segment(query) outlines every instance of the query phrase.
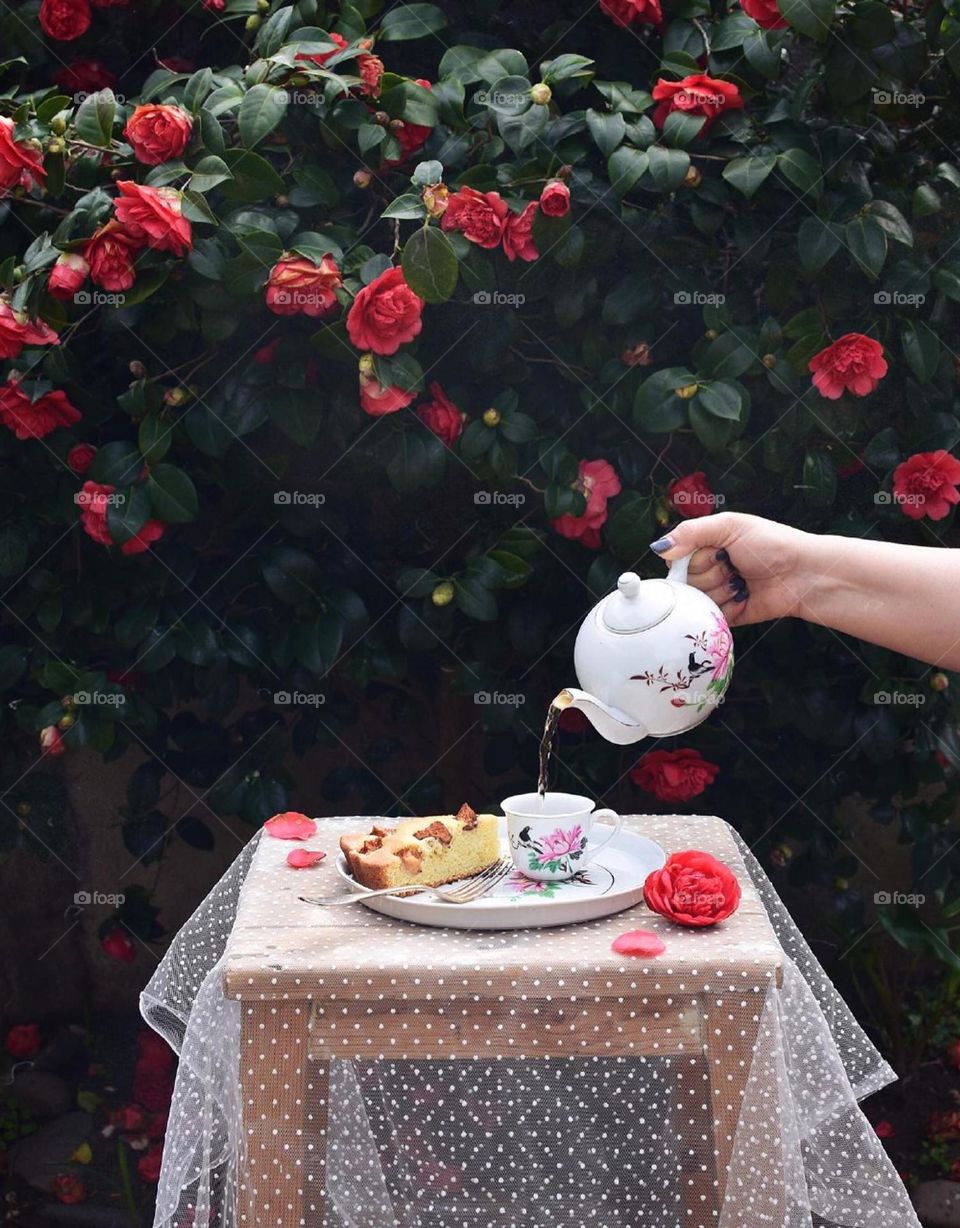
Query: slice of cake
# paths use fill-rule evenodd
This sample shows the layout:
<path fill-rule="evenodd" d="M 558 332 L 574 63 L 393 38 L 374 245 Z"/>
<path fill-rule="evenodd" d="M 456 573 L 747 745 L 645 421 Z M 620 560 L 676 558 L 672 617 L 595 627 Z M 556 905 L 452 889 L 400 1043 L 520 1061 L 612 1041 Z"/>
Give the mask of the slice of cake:
<path fill-rule="evenodd" d="M 340 845 L 352 877 L 367 888 L 374 889 L 408 885 L 425 886 L 440 886 L 480 872 L 495 863 L 500 857 L 499 819 L 493 814 L 478 815 L 465 803 L 455 816 L 435 816 L 405 820 L 392 829 L 375 823 L 368 832 L 340 837 Z"/>

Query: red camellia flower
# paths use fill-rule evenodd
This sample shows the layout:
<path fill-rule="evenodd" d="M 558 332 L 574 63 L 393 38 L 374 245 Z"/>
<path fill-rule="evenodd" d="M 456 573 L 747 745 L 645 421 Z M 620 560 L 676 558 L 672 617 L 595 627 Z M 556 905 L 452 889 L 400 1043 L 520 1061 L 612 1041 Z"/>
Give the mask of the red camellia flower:
<path fill-rule="evenodd" d="M 139 1160 L 137 1164 L 137 1171 L 142 1180 L 152 1183 L 159 1180 L 161 1168 L 163 1149 L 162 1145 L 154 1145 L 149 1148 Z"/>
<path fill-rule="evenodd" d="M 52 1191 L 60 1203 L 68 1205 L 77 1204 L 86 1200 L 89 1195 L 89 1191 L 81 1178 L 71 1174 L 58 1174 L 52 1180 Z"/>
<path fill-rule="evenodd" d="M 785 28 L 788 24 L 781 14 L 777 4 L 777 0 L 740 0 L 742 9 L 764 29 L 774 29 Z"/>
<path fill-rule="evenodd" d="M 0 359 L 15 358 L 20 355 L 25 346 L 59 344 L 59 339 L 54 331 L 42 322 L 31 320 L 24 313 L 12 311 L 7 297 L 0 295 Z"/>
<path fill-rule="evenodd" d="M 154 519 L 148 519 L 132 538 L 121 545 L 121 553 L 128 556 L 145 552 L 150 546 L 164 535 L 167 526 L 162 522 Z"/>
<path fill-rule="evenodd" d="M 947 1045 L 946 1054 L 949 1062 L 955 1070 L 960 1070 L 960 1038 L 956 1038 Z"/>
<path fill-rule="evenodd" d="M 662 23 L 662 15 L 659 0 L 600 0 L 600 10 L 617 24 L 626 28 L 638 22 L 658 25 Z"/>
<path fill-rule="evenodd" d="M 813 383 L 822 396 L 829 399 L 838 399 L 846 390 L 858 397 L 869 395 L 889 370 L 880 343 L 862 334 L 848 333 L 809 359 L 808 369 L 813 372 Z"/>
<path fill-rule="evenodd" d="M 5 1049 L 13 1058 L 22 1060 L 34 1057 L 40 1049 L 41 1042 L 39 1026 L 35 1023 L 15 1025 L 8 1030 L 4 1042 Z"/>
<path fill-rule="evenodd" d="M 716 508 L 716 499 L 703 471 L 697 471 L 670 482 L 667 489 L 667 497 L 672 507 L 677 513 L 686 518 L 693 518 L 711 514 Z"/>
<path fill-rule="evenodd" d="M 503 232 L 502 240 L 504 253 L 511 262 L 518 259 L 528 262 L 535 260 L 540 256 L 535 244 L 532 232 L 533 224 L 539 208 L 539 202 L 530 202 L 521 213 L 509 213 Z"/>
<path fill-rule="evenodd" d="M 105 953 L 117 962 L 130 963 L 135 961 L 137 954 L 136 945 L 128 933 L 122 928 L 118 926 L 107 931 L 100 940 L 100 944 Z"/>
<path fill-rule="evenodd" d="M 144 1028 L 137 1037 L 138 1055 L 134 1070 L 132 1093 L 134 1100 L 152 1113 L 163 1114 L 168 1110 L 174 1086 L 175 1064 L 173 1053 L 163 1038 Z M 154 1137 L 157 1131 L 153 1122 L 147 1128 L 148 1135 Z"/>
<path fill-rule="evenodd" d="M 89 274 L 89 266 L 85 258 L 80 253 L 63 253 L 52 267 L 48 280 L 47 290 L 53 297 L 61 301 L 70 301 L 81 288 Z"/>
<path fill-rule="evenodd" d="M 739 883 L 729 867 L 707 853 L 694 850 L 673 853 L 661 869 L 653 871 L 644 882 L 644 901 L 651 910 L 679 924 L 694 927 L 709 926 L 729 917 L 738 907 L 741 894 Z"/>
<path fill-rule="evenodd" d="M 586 496 L 587 504 L 584 514 L 577 516 L 568 513 L 553 521 L 553 527 L 560 535 L 577 540 L 589 548 L 599 549 L 601 544 L 600 530 L 607 518 L 607 500 L 621 492 L 621 483 L 614 469 L 607 460 L 599 459 L 591 461 L 582 460 L 579 464 L 579 475 L 575 486 Z"/>
<path fill-rule="evenodd" d="M 558 218 L 566 215 L 570 209 L 570 194 L 569 189 L 565 183 L 559 180 L 551 180 L 543 187 L 539 201 L 540 209 L 545 216 Z"/>
<path fill-rule="evenodd" d="M 115 220 L 111 220 L 97 230 L 84 246 L 83 255 L 89 267 L 90 276 L 93 282 L 109 292 L 121 292 L 131 288 L 135 281 L 134 257 L 143 244 L 134 238 Z"/>
<path fill-rule="evenodd" d="M 884 1139 L 889 1139 L 894 1137 L 896 1132 L 895 1128 L 892 1123 L 887 1120 L 882 1120 L 874 1124 L 874 1131 L 877 1137 Z"/>
<path fill-rule="evenodd" d="M 693 74 L 676 83 L 659 78 L 652 92 L 653 98 L 661 104 L 653 112 L 653 122 L 662 128 L 667 115 L 676 110 L 706 117 L 706 122 L 701 130 L 701 134 L 707 132 L 718 116 L 726 111 L 743 109 L 744 104 L 736 85 L 704 74 Z"/>
<path fill-rule="evenodd" d="M 641 758 L 630 773 L 631 780 L 641 788 L 664 801 L 686 801 L 702 793 L 713 781 L 719 770 L 718 766 L 703 759 L 696 750 L 685 748 L 673 751 L 661 750 L 650 751 Z"/>
<path fill-rule="evenodd" d="M 88 480 L 83 485 L 80 492 L 74 497 L 80 509 L 80 519 L 85 532 L 95 541 L 109 547 L 114 543 L 107 526 L 107 510 L 110 496 L 114 494 L 116 489 L 113 485 L 103 484 Z"/>
<path fill-rule="evenodd" d="M 13 120 L 7 117 L 0 117 L 0 194 L 13 187 L 20 185 L 29 188 L 42 185 L 46 175 L 39 150 L 14 139 L 15 124 Z"/>
<path fill-rule="evenodd" d="M 463 187 L 450 195 L 440 224 L 444 231 L 458 230 L 470 241 L 485 249 L 496 248 L 501 242 L 510 211 L 506 201 L 495 191 L 482 193 L 471 187 Z"/>
<path fill-rule="evenodd" d="M 463 413 L 445 394 L 439 382 L 432 382 L 428 388 L 432 399 L 418 407 L 417 414 L 421 421 L 439 438 L 449 447 L 456 441 L 463 429 Z"/>
<path fill-rule="evenodd" d="M 50 37 L 62 41 L 70 41 L 82 36 L 88 29 L 91 23 L 91 12 L 88 0 L 42 0 L 39 13 L 39 19 L 42 30 Z"/>
<path fill-rule="evenodd" d="M 139 1105 L 130 1103 L 112 1111 L 110 1115 L 110 1124 L 123 1133 L 141 1133 L 146 1128 L 146 1115 L 144 1111 Z"/>
<path fill-rule="evenodd" d="M 291 840 L 307 840 L 316 834 L 317 828 L 316 822 L 300 812 L 281 812 L 265 822 L 263 828 L 266 833 L 275 838 Z"/>
<path fill-rule="evenodd" d="M 338 307 L 335 291 L 342 285 L 340 271 L 331 254 L 326 253 L 318 264 L 304 256 L 287 252 L 271 269 L 267 285 L 266 302 L 271 311 L 279 315 L 290 315 L 301 313 L 314 317 L 328 315 Z"/>
<path fill-rule="evenodd" d="M 96 59 L 80 59 L 74 61 L 54 74 L 53 80 L 66 94 L 83 93 L 92 93 L 102 89 L 113 88 L 118 78 Z"/>
<path fill-rule="evenodd" d="M 908 518 L 916 520 L 926 517 L 932 520 L 945 519 L 952 506 L 960 502 L 960 492 L 956 489 L 960 481 L 960 461 L 943 449 L 933 452 L 914 454 L 895 468 L 892 481 L 894 500 Z"/>
<path fill-rule="evenodd" d="M 356 71 L 362 82 L 361 91 L 369 96 L 374 96 L 379 93 L 380 83 L 384 70 L 383 61 L 378 57 L 368 52 L 372 44 L 369 39 L 363 39 L 359 45 L 366 50 L 354 60 L 344 65 L 348 71 Z M 328 32 L 325 37 L 335 44 L 335 48 L 327 52 L 315 53 L 297 53 L 296 60 L 309 61 L 322 66 L 340 51 L 348 47 L 349 43 L 345 37 L 335 32 Z"/>
<path fill-rule="evenodd" d="M 408 287 L 401 268 L 390 268 L 359 291 L 347 316 L 347 329 L 351 342 L 359 349 L 383 355 L 391 355 L 419 334 L 422 327 L 421 314 L 425 303 Z"/>
<path fill-rule="evenodd" d="M 433 130 L 430 126 L 419 125 L 400 120 L 395 128 L 391 126 L 392 135 L 400 142 L 402 153 L 400 158 L 387 161 L 385 165 L 390 167 L 399 165 L 423 147 Z M 421 78 L 416 80 L 416 84 L 427 90 L 432 90 L 432 84 L 428 80 Z"/>
<path fill-rule="evenodd" d="M 323 851 L 313 851 L 299 848 L 293 850 L 287 855 L 286 862 L 289 867 L 297 869 L 309 868 L 317 864 L 324 859 L 327 854 Z"/>
<path fill-rule="evenodd" d="M 15 433 L 17 439 L 42 438 L 61 426 L 69 426 L 81 421 L 81 412 L 75 408 L 62 390 L 52 390 L 32 401 L 23 391 L 21 386 L 16 380 L 10 380 L 0 387 L 0 423 Z"/>
<path fill-rule="evenodd" d="M 167 250 L 176 255 L 183 255 L 192 248 L 192 234 L 190 222 L 182 216 L 182 197 L 180 191 L 167 187 L 156 188 L 122 180 L 116 183 L 121 195 L 115 201 L 116 217 L 132 237 L 157 250 Z"/>
<path fill-rule="evenodd" d="M 360 404 L 364 412 L 372 416 L 382 416 L 396 412 L 411 404 L 414 399 L 415 394 L 396 385 L 382 386 L 375 376 L 360 372 Z"/>
<path fill-rule="evenodd" d="M 157 165 L 182 155 L 190 139 L 193 128 L 193 119 L 178 106 L 165 104 L 148 104 L 135 107 L 124 129 L 124 136 L 131 146 L 137 160 L 146 165 Z"/>
<path fill-rule="evenodd" d="M 340 51 L 349 46 L 348 40 L 337 32 L 328 32 L 325 37 L 336 46 L 328 52 L 316 53 L 298 53 L 295 58 L 300 61 L 310 61 L 322 67 L 329 60 Z"/>
<path fill-rule="evenodd" d="M 50 725 L 43 728 L 40 733 L 39 740 L 41 747 L 47 754 L 55 757 L 64 754 L 66 749 L 61 732 L 56 725 Z"/>

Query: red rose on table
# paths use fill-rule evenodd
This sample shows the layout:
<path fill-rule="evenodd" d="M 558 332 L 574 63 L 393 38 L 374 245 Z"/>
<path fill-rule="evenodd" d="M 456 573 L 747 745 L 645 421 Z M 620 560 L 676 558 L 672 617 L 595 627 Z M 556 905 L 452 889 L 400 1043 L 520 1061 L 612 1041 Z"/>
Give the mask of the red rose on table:
<path fill-rule="evenodd" d="M 40 1048 L 40 1033 L 38 1024 L 22 1024 L 12 1026 L 7 1032 L 4 1042 L 4 1047 L 9 1054 L 16 1059 L 29 1059 L 36 1055 Z"/>
<path fill-rule="evenodd" d="M 56 333 L 43 322 L 29 319 L 24 313 L 14 312 L 5 296 L 0 296 L 0 359 L 18 358 L 25 346 L 59 344 L 59 339 Z"/>
<path fill-rule="evenodd" d="M 115 220 L 111 220 L 94 233 L 84 246 L 83 255 L 88 266 L 91 279 L 95 284 L 110 292 L 121 292 L 131 288 L 135 281 L 134 257 L 142 245 L 121 227 Z"/>
<path fill-rule="evenodd" d="M 446 209 L 440 222 L 443 231 L 458 230 L 470 241 L 485 249 L 493 249 L 501 243 L 510 210 L 505 200 L 495 191 L 482 193 L 471 187 L 464 187 L 449 196 Z"/>
<path fill-rule="evenodd" d="M 100 61 L 93 59 L 79 59 L 71 63 L 53 75 L 53 80 L 66 94 L 81 93 L 91 93 L 106 88 L 110 88 L 116 84 L 117 78 Z"/>
<path fill-rule="evenodd" d="M 128 933 L 118 926 L 107 931 L 100 940 L 100 944 L 105 953 L 118 962 L 131 963 L 135 961 L 137 956 L 136 946 Z"/>
<path fill-rule="evenodd" d="M 418 417 L 429 429 L 449 447 L 456 441 L 463 429 L 463 413 L 445 394 L 439 382 L 432 382 L 428 387 L 432 400 L 419 406 L 417 410 Z"/>
<path fill-rule="evenodd" d="M 552 180 L 546 184 L 542 190 L 539 201 L 540 209 L 545 216 L 557 218 L 565 216 L 570 211 L 570 192 L 566 184 L 559 180 Z"/>
<path fill-rule="evenodd" d="M 553 521 L 553 527 L 560 535 L 580 541 L 582 545 L 599 550 L 601 543 L 600 529 L 607 519 L 607 500 L 621 492 L 621 483 L 615 471 L 608 461 L 599 459 L 591 461 L 582 460 L 579 464 L 579 475 L 575 486 L 586 497 L 587 505 L 583 514 L 576 516 L 568 513 Z"/>
<path fill-rule="evenodd" d="M 635 22 L 642 22 L 659 25 L 662 21 L 662 16 L 659 0 L 600 0 L 600 10 L 618 25 L 627 28 Z"/>
<path fill-rule="evenodd" d="M 693 74 L 677 82 L 658 79 L 651 96 L 661 104 L 653 112 L 653 122 L 662 128 L 668 114 L 676 110 L 707 117 L 701 133 L 707 132 L 718 116 L 726 111 L 743 109 L 744 104 L 736 85 L 704 74 Z"/>
<path fill-rule="evenodd" d="M 409 287 L 400 268 L 391 268 L 359 291 L 347 316 L 347 330 L 351 341 L 357 348 L 383 355 L 393 355 L 402 345 L 411 341 L 420 333 L 422 326 L 421 316 L 424 303 Z"/>
<path fill-rule="evenodd" d="M 66 253 L 61 255 L 51 269 L 46 290 L 55 298 L 61 301 L 70 301 L 83 285 L 89 273 L 89 265 L 80 253 Z"/>
<path fill-rule="evenodd" d="M 862 334 L 848 333 L 812 357 L 807 366 L 813 374 L 813 384 L 824 398 L 837 399 L 846 391 L 860 397 L 870 394 L 889 370 L 880 343 Z"/>
<path fill-rule="evenodd" d="M 535 260 L 540 256 L 535 244 L 532 232 L 533 223 L 539 209 L 539 202 L 532 201 L 519 213 L 509 213 L 502 239 L 504 253 L 511 262 L 518 259 L 528 262 Z"/>
<path fill-rule="evenodd" d="M 703 471 L 697 471 L 670 482 L 667 489 L 667 497 L 672 507 L 677 513 L 686 518 L 695 518 L 711 514 L 716 509 L 716 499 Z"/>
<path fill-rule="evenodd" d="M 182 216 L 182 197 L 180 192 L 170 187 L 157 188 L 121 180 L 116 183 L 121 195 L 115 201 L 116 217 L 132 237 L 157 250 L 165 250 L 177 255 L 183 255 L 192 248 L 192 234 L 190 222 Z"/>
<path fill-rule="evenodd" d="M 766 29 L 774 29 L 785 28 L 788 24 L 782 15 L 775 0 L 741 0 L 741 8 L 762 27 Z"/>
<path fill-rule="evenodd" d="M 62 41 L 69 41 L 82 36 L 91 25 L 91 13 L 88 0 L 42 0 L 39 13 L 39 19 L 42 30 L 50 37 Z"/>
<path fill-rule="evenodd" d="M 146 165 L 157 165 L 182 155 L 190 139 L 193 128 L 193 121 L 190 115 L 177 106 L 164 104 L 148 104 L 135 107 L 124 129 L 124 136 L 132 148 L 137 160 Z"/>
<path fill-rule="evenodd" d="M 650 751 L 641 758 L 630 773 L 631 780 L 641 788 L 664 801 L 685 801 L 699 795 L 712 783 L 719 771 L 719 766 L 703 759 L 697 751 L 687 748 L 673 751 L 663 750 Z"/>
<path fill-rule="evenodd" d="M 36 149 L 14 139 L 15 124 L 13 120 L 7 117 L 0 117 L 0 193 L 18 185 L 22 185 L 28 188 L 42 185 L 46 173 L 43 166 L 41 153 Z"/>
<path fill-rule="evenodd" d="M 661 869 L 651 872 L 644 884 L 644 900 L 651 910 L 681 925 L 700 927 L 711 925 L 729 917 L 738 908 L 741 893 L 739 883 L 729 867 L 707 853 L 693 849 L 672 854 Z"/>
<path fill-rule="evenodd" d="M 268 277 L 266 301 L 270 310 L 279 315 L 291 315 L 301 313 L 313 317 L 328 315 L 339 306 L 335 292 L 342 284 L 340 271 L 331 254 L 325 254 L 319 264 L 303 256 L 288 252 L 273 266 Z"/>
<path fill-rule="evenodd" d="M 941 520 L 948 515 L 951 507 L 960 501 L 960 492 L 956 489 L 960 481 L 960 461 L 943 449 L 933 452 L 915 454 L 899 465 L 894 471 L 892 480 L 894 500 L 908 518 L 916 520 L 926 517 L 932 520 Z"/>
<path fill-rule="evenodd" d="M 70 426 L 81 420 L 82 415 L 71 403 L 62 390 L 53 390 L 32 401 L 23 391 L 19 383 L 11 380 L 0 387 L 0 422 L 22 440 L 33 438 L 40 439 L 62 426 Z"/>
<path fill-rule="evenodd" d="M 396 385 L 382 386 L 375 376 L 360 373 L 360 404 L 364 412 L 372 416 L 382 416 L 397 412 L 409 405 L 414 399 L 415 394 Z"/>

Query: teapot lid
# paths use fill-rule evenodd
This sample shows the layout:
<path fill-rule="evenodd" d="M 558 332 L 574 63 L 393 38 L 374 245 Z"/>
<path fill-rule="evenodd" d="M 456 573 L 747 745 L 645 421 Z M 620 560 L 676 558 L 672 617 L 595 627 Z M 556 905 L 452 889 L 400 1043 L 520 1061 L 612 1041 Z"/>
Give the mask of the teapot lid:
<path fill-rule="evenodd" d="M 661 622 L 673 610 L 676 599 L 676 586 L 662 579 L 643 580 L 634 572 L 625 572 L 619 578 L 617 591 L 611 594 L 600 603 L 599 612 L 600 618 L 605 628 L 618 633 L 628 633 L 646 630 Z"/>

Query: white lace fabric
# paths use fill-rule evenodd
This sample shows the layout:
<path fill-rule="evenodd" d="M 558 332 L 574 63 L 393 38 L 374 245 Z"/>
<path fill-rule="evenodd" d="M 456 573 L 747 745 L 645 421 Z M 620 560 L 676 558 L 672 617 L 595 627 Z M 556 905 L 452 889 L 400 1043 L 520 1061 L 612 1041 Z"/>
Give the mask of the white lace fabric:
<path fill-rule="evenodd" d="M 682 929 L 640 907 L 579 926 L 491 932 L 420 928 L 379 915 L 358 904 L 323 910 L 299 902 L 298 895 L 336 889 L 332 859 L 341 834 L 370 827 L 370 816 L 323 820 L 309 847 L 329 849 L 328 864 L 301 872 L 284 865 L 291 843 L 256 836 L 174 940 L 142 996 L 142 1015 L 181 1054 L 157 1198 L 156 1228 L 499 1228 L 815 1228 L 919 1228 L 906 1191 L 857 1102 L 895 1078 L 821 968 L 755 859 L 731 827 L 709 816 L 632 816 L 628 824 L 671 850 L 700 847 L 724 856 L 742 883 L 741 910 L 709 931 Z M 613 937 L 635 927 L 656 931 L 668 948 L 657 958 L 630 959 L 609 950 Z"/>

